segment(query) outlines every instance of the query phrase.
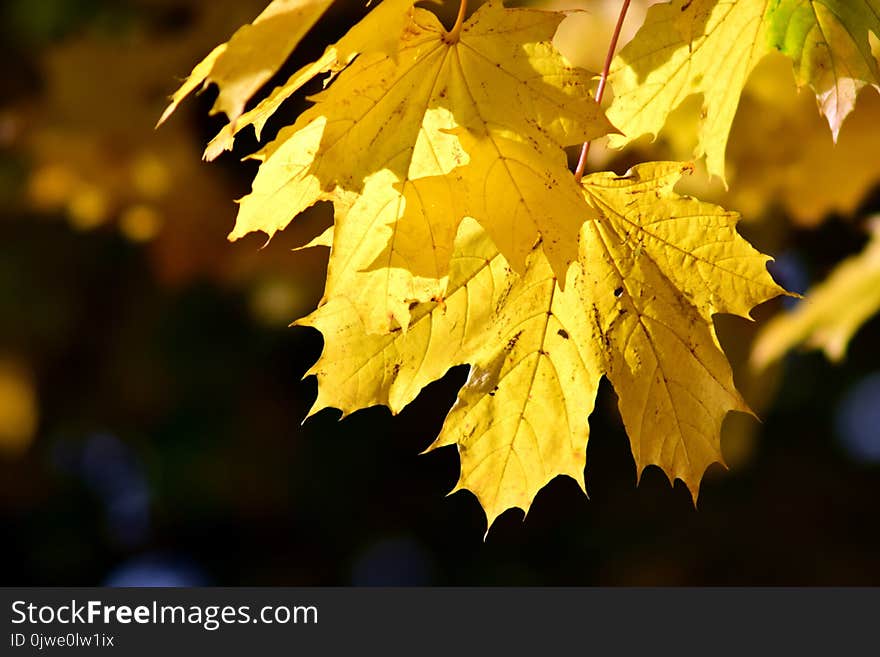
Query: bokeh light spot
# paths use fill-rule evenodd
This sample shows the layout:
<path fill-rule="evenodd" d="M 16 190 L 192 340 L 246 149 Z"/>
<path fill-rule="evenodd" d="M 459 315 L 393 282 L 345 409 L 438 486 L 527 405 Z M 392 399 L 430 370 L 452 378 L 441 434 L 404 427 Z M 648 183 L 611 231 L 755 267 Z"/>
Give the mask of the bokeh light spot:
<path fill-rule="evenodd" d="M 270 278 L 257 283 L 252 290 L 250 297 L 250 307 L 251 313 L 255 320 L 264 326 L 273 327 L 281 327 L 289 325 L 298 316 L 298 312 L 304 305 L 304 298 L 299 286 L 295 282 L 281 278 Z"/>
<path fill-rule="evenodd" d="M 119 221 L 120 230 L 126 238 L 133 242 L 141 243 L 150 241 L 156 237 L 162 226 L 162 217 L 154 208 L 143 204 L 137 204 L 125 209 Z"/>
<path fill-rule="evenodd" d="M 36 209 L 44 211 L 56 210 L 67 205 L 79 183 L 76 175 L 70 168 L 59 164 L 53 164 L 39 168 L 31 174 L 28 183 L 28 196 Z"/>
<path fill-rule="evenodd" d="M 880 463 L 880 371 L 862 379 L 848 390 L 838 405 L 835 416 L 835 427 L 838 438 L 851 457 L 858 461 L 872 463 Z"/>
<path fill-rule="evenodd" d="M 37 396 L 31 378 L 24 369 L 13 364 L 0 361 L 0 449 L 7 453 L 18 454 L 24 451 L 31 443 L 37 428 L 38 416 Z"/>
<path fill-rule="evenodd" d="M 165 195 L 171 187 L 171 177 L 168 168 L 161 159 L 151 154 L 142 154 L 134 160 L 131 166 L 131 176 L 132 184 L 136 191 L 145 197 L 151 199 L 156 199 Z"/>
<path fill-rule="evenodd" d="M 107 196 L 100 188 L 90 185 L 84 185 L 75 191 L 68 204 L 67 209 L 71 225 L 78 230 L 90 230 L 102 224 L 108 219 L 109 211 L 109 205 Z"/>
<path fill-rule="evenodd" d="M 206 584 L 204 576 L 196 566 L 183 559 L 157 554 L 146 554 L 132 559 L 121 564 L 108 575 L 103 585 L 111 587 L 183 587 L 202 586 Z"/>

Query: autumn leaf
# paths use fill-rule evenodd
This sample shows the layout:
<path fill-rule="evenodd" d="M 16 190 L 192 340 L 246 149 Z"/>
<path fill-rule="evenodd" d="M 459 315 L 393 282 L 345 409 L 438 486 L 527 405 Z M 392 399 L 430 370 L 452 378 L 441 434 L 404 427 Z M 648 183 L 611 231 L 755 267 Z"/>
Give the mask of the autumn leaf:
<path fill-rule="evenodd" d="M 340 408 L 344 414 L 381 403 L 396 413 L 416 397 L 422 387 L 439 378 L 453 365 L 491 361 L 484 377 L 477 365 L 454 408 L 463 409 L 468 398 L 486 400 L 473 415 L 453 410 L 435 447 L 457 442 L 462 460 L 462 486 L 471 489 L 479 498 L 491 520 L 511 505 L 527 508 L 536 491 L 558 474 L 568 474 L 582 483 L 588 418 L 601 373 L 590 338 L 589 316 L 574 292 L 553 294 L 559 289 L 541 250 L 534 250 L 524 277 L 515 274 L 477 223 L 469 219 L 462 222 L 451 264 L 448 289 L 442 303 L 432 302 L 415 306 L 407 333 L 399 330 L 380 335 L 368 333 L 347 299 L 336 297 L 297 324 L 315 327 L 325 335 L 325 350 L 309 374 L 317 375 L 320 393 L 309 415 L 329 407 Z M 530 436 L 524 435 L 529 417 L 541 432 L 542 443 L 531 461 L 521 455 L 534 477 L 501 468 L 498 459 L 505 460 Z M 461 423 L 479 420 L 489 439 L 482 440 Z M 555 347 L 552 362 L 537 352 L 545 339 Z M 523 419 L 506 412 L 514 401 L 522 407 Z M 571 416 L 569 431 L 558 421 Z M 556 369 L 567 374 L 564 380 L 553 377 Z M 542 369 L 538 380 L 525 380 L 537 376 L 533 367 Z M 472 441 L 464 440 L 462 431 L 473 437 Z M 506 376 L 501 385 L 493 377 Z M 562 319 L 550 319 L 551 310 Z"/>
<path fill-rule="evenodd" d="M 249 157 L 264 164 L 272 160 L 270 165 L 261 167 L 252 184 L 252 192 L 241 201 L 235 227 L 229 239 L 236 239 L 256 230 L 262 230 L 270 236 L 286 227 L 294 217 L 323 197 L 319 181 L 308 173 L 309 166 L 319 146 L 325 123 L 324 118 L 318 118 L 303 129 L 295 131 L 289 127 L 282 129 L 278 139 Z M 265 173 L 270 171 L 274 174 L 270 176 Z"/>
<path fill-rule="evenodd" d="M 725 174 L 728 183 L 727 190 L 719 179 L 707 176 L 704 162 L 697 162 L 695 175 L 688 178 L 678 190 L 740 212 L 747 221 L 759 222 L 782 210 L 789 221 L 806 228 L 815 227 L 831 215 L 851 217 L 865 201 L 880 178 L 880 159 L 874 156 L 880 149 L 880 94 L 869 92 L 859 95 L 856 109 L 846 120 L 836 142 L 832 138 L 827 122 L 816 110 L 815 96 L 799 91 L 791 74 L 791 61 L 780 53 L 771 53 L 756 66 L 743 92 L 731 130 L 727 151 Z M 693 154 L 696 141 L 694 127 L 699 119 L 699 104 L 689 100 L 682 109 L 669 117 L 659 139 L 651 144 L 645 140 L 631 146 L 625 154 L 601 149 L 601 141 L 593 145 L 594 164 L 607 168 L 609 161 L 622 156 L 626 160 L 686 159 Z"/>
<path fill-rule="evenodd" d="M 753 366 L 759 369 L 764 368 L 798 345 L 822 350 L 830 360 L 839 361 L 844 357 L 850 340 L 864 322 L 880 310 L 880 222 L 875 221 L 871 229 L 871 238 L 863 252 L 840 263 L 826 280 L 810 291 L 794 310 L 777 316 L 764 327 L 754 345 L 751 358 Z"/>
<path fill-rule="evenodd" d="M 609 78 L 614 94 L 614 100 L 608 111 L 609 120 L 621 130 L 622 135 L 611 135 L 610 146 L 618 148 L 645 134 L 657 135 L 663 127 L 669 114 L 693 94 L 702 94 L 703 108 L 695 157 L 706 155 L 709 172 L 724 178 L 724 156 L 729 132 L 741 92 L 751 71 L 767 51 L 766 25 L 762 18 L 769 0 L 738 0 L 734 2 L 719 2 L 715 0 L 674 0 L 650 8 L 643 26 L 630 43 L 625 46 L 614 60 Z"/>
<path fill-rule="evenodd" d="M 225 125 L 206 147 L 205 158 L 212 161 L 223 152 L 232 148 L 235 136 L 245 128 L 253 125 L 258 141 L 266 122 L 280 107 L 283 103 L 309 82 L 320 75 L 331 74 L 324 84 L 329 84 L 332 77 L 351 63 L 356 56 L 374 53 L 385 53 L 394 58 L 401 35 L 410 20 L 409 10 L 417 0 L 383 0 L 366 17 L 355 25 L 338 41 L 328 47 L 319 59 L 304 66 L 250 110 L 241 115 L 238 120 Z"/>
<path fill-rule="evenodd" d="M 602 219 L 587 226 L 582 249 L 585 255 L 582 287 L 595 310 L 600 339 L 604 347 L 605 370 L 620 399 L 621 414 L 630 438 L 639 473 L 649 464 L 659 464 L 671 479 L 682 478 L 696 499 L 701 476 L 711 462 L 721 462 L 720 424 L 728 410 L 748 410 L 734 387 L 729 365 L 715 336 L 712 315 L 722 312 L 748 317 L 751 308 L 784 292 L 766 272 L 767 257 L 754 249 L 736 233 L 737 214 L 674 193 L 673 184 L 690 168 L 670 163 L 638 165 L 622 178 L 609 173 L 596 174 L 585 179 L 585 190 L 602 214 Z"/>
<path fill-rule="evenodd" d="M 575 288 L 577 267 L 572 267 L 567 287 L 563 293 L 540 248 L 529 259 L 529 266 L 522 278 L 511 273 L 499 290 L 500 298 L 490 310 L 489 321 L 481 327 L 481 347 L 470 356 L 471 372 L 431 449 L 456 444 L 461 459 L 461 474 L 454 490 L 469 489 L 479 500 L 487 516 L 489 528 L 497 516 L 510 507 L 527 511 L 538 491 L 559 474 L 573 478 L 585 491 L 584 474 L 589 415 L 592 411 L 602 371 L 601 351 L 595 340 L 589 303 Z M 476 327 L 480 316 L 467 318 L 468 325 Z"/>
<path fill-rule="evenodd" d="M 880 37 L 880 0 L 773 0 L 768 13 L 769 35 L 772 45 L 790 57 L 794 63 L 798 85 L 810 85 L 815 91 L 821 111 L 826 117 L 836 140 L 844 120 L 854 108 L 859 90 L 870 84 L 880 91 L 880 72 L 870 47 L 868 31 Z"/>
<path fill-rule="evenodd" d="M 446 292 L 449 259 L 444 262 L 444 270 L 425 275 L 411 269 L 398 259 L 398 246 L 414 235 L 402 235 L 397 220 L 403 211 L 405 199 L 393 186 L 394 176 L 386 171 L 369 176 L 362 195 L 350 195 L 336 200 L 332 245 L 323 300 L 348 298 L 369 332 L 386 332 L 392 325 L 406 330 L 410 323 L 410 311 L 415 304 L 435 298 L 442 298 Z M 430 242 L 422 242 L 418 245 L 426 252 L 430 252 Z M 461 214 L 450 220 L 450 225 L 457 227 Z M 416 204 L 410 199 L 410 208 Z"/>
<path fill-rule="evenodd" d="M 448 287 L 443 300 L 414 305 L 407 332 L 397 329 L 378 334 L 368 331 L 358 313 L 353 311 L 353 297 L 341 295 L 330 298 L 308 317 L 298 320 L 297 325 L 315 327 L 325 336 L 325 348 L 319 360 L 306 375 L 316 375 L 319 383 L 319 395 L 308 416 L 330 407 L 341 409 L 344 416 L 362 408 L 383 404 L 397 414 L 417 396 L 422 387 L 439 378 L 451 367 L 468 361 L 492 316 L 492 308 L 502 300 L 510 269 L 482 229 L 472 219 L 466 219 L 460 226 L 456 249 L 451 261 Z"/>
<path fill-rule="evenodd" d="M 246 103 L 254 94 L 282 65 L 293 50 L 331 4 L 333 0 L 273 0 L 253 22 L 240 28 L 229 41 L 218 46 L 198 64 L 174 96 L 159 121 L 160 124 L 166 120 L 184 98 L 197 88 L 214 83 L 219 87 L 219 93 L 211 113 L 225 113 L 232 124 L 241 114 Z"/>
<path fill-rule="evenodd" d="M 715 338 L 711 316 L 719 311 L 747 315 L 751 307 L 782 292 L 766 272 L 766 258 L 735 233 L 736 214 L 675 194 L 672 188 L 684 168 L 674 162 L 638 166 L 623 177 L 607 173 L 585 177 L 581 193 L 598 215 L 583 227 L 579 258 L 564 288 L 560 286 L 540 247 L 533 250 L 523 275 L 515 273 L 474 222 L 463 223 L 458 236 L 444 301 L 415 305 L 408 330 L 369 335 L 348 299 L 334 298 L 300 323 L 319 329 L 325 336 L 325 351 L 310 373 L 318 376 L 319 395 L 312 413 L 333 406 L 346 412 L 381 403 L 398 412 L 427 384 L 458 364 L 471 364 L 470 375 L 432 448 L 457 444 L 463 467 L 458 485 L 475 493 L 491 522 L 508 507 L 528 508 L 537 491 L 561 473 L 583 482 L 589 417 L 601 375 L 606 374 L 615 387 L 640 473 L 648 464 L 657 464 L 673 478 L 682 478 L 695 495 L 707 465 L 720 459 L 720 425 L 728 410 L 748 410 L 734 387 L 729 366 Z"/>
<path fill-rule="evenodd" d="M 646 134 L 657 136 L 670 114 L 692 95 L 702 95 L 702 111 L 695 157 L 706 155 L 709 173 L 724 178 L 725 154 L 731 125 L 746 81 L 762 57 L 778 49 L 793 59 L 799 83 L 812 85 L 835 138 L 845 117 L 853 109 L 858 91 L 868 84 L 877 86 L 877 63 L 871 52 L 867 31 L 879 32 L 878 0 L 738 0 L 729 3 L 714 0 L 675 0 L 652 7 L 641 30 L 614 60 L 609 79 L 616 95 L 607 115 L 623 134 L 610 136 L 611 147 L 619 148 Z"/>
<path fill-rule="evenodd" d="M 595 211 L 585 201 L 568 169 L 564 151 L 495 134 L 479 140 L 462 133 L 461 144 L 469 159 L 468 164 L 445 175 L 416 179 L 405 186 L 406 210 L 398 225 L 398 233 L 408 237 L 406 242 L 397 245 L 397 253 L 412 272 L 434 275 L 445 271 L 455 234 L 455 217 L 467 216 L 478 218 L 514 270 L 522 271 L 539 235 L 544 253 L 557 264 L 556 273 L 565 272 L 565 264 L 577 259 L 577 235 L 584 221 L 595 217 Z M 429 235 L 430 242 L 416 237 L 421 234 Z M 425 243 L 432 244 L 432 249 L 425 249 Z"/>
<path fill-rule="evenodd" d="M 315 104 L 258 157 L 264 161 L 255 180 L 255 196 L 242 199 L 241 218 L 232 234 L 233 239 L 257 228 L 271 235 L 311 203 L 351 191 L 362 195 L 366 181 L 378 171 L 389 171 L 403 199 L 414 180 L 456 173 L 473 179 L 492 168 L 492 181 L 481 192 L 481 204 L 463 208 L 484 226 L 515 268 L 523 269 L 525 253 L 541 238 L 556 273 L 564 272 L 576 255 L 573 245 L 580 224 L 592 211 L 579 197 L 572 177 L 560 175 L 566 171 L 562 149 L 613 130 L 590 95 L 591 75 L 568 65 L 549 43 L 563 15 L 555 12 L 505 9 L 497 0 L 484 5 L 465 22 L 459 35 L 452 39 L 433 13 L 416 8 L 394 55 L 378 53 L 360 56 L 314 99 Z M 449 242 L 460 218 L 436 196 L 424 220 L 429 226 L 438 212 L 447 223 L 433 247 L 406 251 L 404 241 L 397 253 L 416 274 L 444 277 L 451 251 Z M 319 145 L 314 151 L 283 147 L 284 140 L 301 140 L 320 123 L 324 126 Z M 510 197 L 511 186 L 524 185 L 533 172 L 558 172 L 551 184 L 528 182 L 529 189 Z M 297 200 L 296 204 L 266 203 L 266 189 Z M 576 222 L 567 207 L 553 209 L 561 197 L 580 205 Z M 520 221 L 512 225 L 506 221 L 508 208 L 518 204 Z M 348 211 L 345 221 L 361 220 Z"/>

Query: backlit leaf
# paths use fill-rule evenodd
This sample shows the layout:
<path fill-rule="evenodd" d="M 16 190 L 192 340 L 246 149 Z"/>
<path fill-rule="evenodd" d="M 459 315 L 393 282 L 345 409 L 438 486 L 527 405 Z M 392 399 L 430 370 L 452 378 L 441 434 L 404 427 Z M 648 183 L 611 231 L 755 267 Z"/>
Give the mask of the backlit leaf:
<path fill-rule="evenodd" d="M 253 108 L 240 116 L 238 120 L 228 123 L 209 144 L 205 152 L 205 159 L 213 160 L 224 151 L 231 149 L 236 135 L 246 127 L 253 125 L 258 140 L 266 122 L 280 107 L 288 99 L 306 84 L 318 76 L 325 74 L 335 74 L 347 67 L 359 54 L 386 53 L 393 57 L 404 29 L 410 20 L 410 9 L 416 0 L 382 0 L 362 21 L 354 26 L 337 42 L 328 47 L 319 59 L 304 66 Z"/>
<path fill-rule="evenodd" d="M 610 82 L 615 95 L 608 112 L 609 118 L 623 133 L 611 136 L 611 146 L 617 148 L 645 134 L 657 135 L 663 127 L 669 114 L 691 95 L 702 94 L 703 106 L 696 157 L 706 155 L 709 173 L 723 177 L 726 145 L 741 91 L 751 71 L 767 50 L 766 26 L 762 18 L 769 0 L 674 0 L 649 8 L 645 23 L 636 36 L 616 57 L 611 67 Z"/>
<path fill-rule="evenodd" d="M 759 369 L 781 358 L 786 352 L 799 345 L 823 350 L 829 359 L 838 360 L 843 358 L 850 340 L 863 323 L 880 309 L 880 223 L 874 222 L 872 237 L 862 253 L 844 260 L 823 282 L 810 291 L 794 310 L 775 317 L 760 333 L 752 351 L 752 363 Z"/>
<path fill-rule="evenodd" d="M 415 305 L 408 332 L 397 329 L 378 336 L 368 334 L 348 301 L 332 300 L 300 323 L 318 328 L 325 336 L 325 350 L 312 372 L 319 377 L 319 397 L 313 412 L 332 405 L 348 413 L 360 407 L 384 403 L 397 413 L 427 383 L 457 364 L 468 363 L 473 368 L 433 447 L 457 444 L 463 466 L 457 487 L 473 491 L 492 520 L 509 507 L 528 508 L 539 489 L 557 475 L 566 474 L 583 484 L 589 417 L 601 375 L 607 375 L 615 388 L 640 473 L 650 463 L 685 482 L 695 496 L 705 467 L 720 459 L 720 425 L 728 410 L 748 410 L 734 386 L 730 368 L 716 340 L 711 316 L 721 311 L 747 315 L 751 307 L 781 293 L 766 271 L 767 258 L 754 250 L 735 232 L 736 215 L 674 193 L 672 187 L 686 167 L 671 162 L 637 166 L 624 177 L 599 173 L 584 179 L 582 195 L 598 214 L 583 226 L 579 257 L 565 286 L 560 286 L 540 247 L 531 252 L 523 275 L 512 270 L 474 223 L 465 224 L 458 236 L 447 291 L 442 302 Z"/>
<path fill-rule="evenodd" d="M 225 113 L 232 124 L 240 116 L 246 103 L 254 94 L 281 66 L 296 46 L 331 4 L 333 0 L 273 0 L 253 22 L 240 28 L 227 43 L 218 46 L 196 66 L 191 74 L 173 97 L 171 103 L 163 114 L 160 123 L 167 119 L 185 97 L 199 87 L 214 83 L 220 89 L 211 113 Z"/>
<path fill-rule="evenodd" d="M 800 85 L 810 85 L 816 93 L 820 109 L 827 119 L 836 140 L 844 119 L 854 109 L 857 95 L 863 87 L 870 84 L 880 91 L 880 72 L 870 47 L 868 31 L 880 37 L 880 0 L 773 0 L 767 17 L 772 45 L 794 60 L 796 76 Z"/>
<path fill-rule="evenodd" d="M 706 155 L 709 173 L 724 178 L 725 154 L 731 125 L 746 81 L 758 62 L 772 50 L 780 50 L 793 60 L 798 84 L 813 86 L 822 113 L 827 117 L 835 140 L 845 117 L 853 110 L 858 92 L 867 85 L 878 87 L 878 63 L 871 52 L 868 32 L 880 36 L 880 3 L 876 0 L 675 0 L 652 7 L 636 37 L 616 56 L 609 79 L 616 95 L 607 115 L 623 134 L 610 136 L 611 147 L 621 147 L 644 135 L 658 135 L 670 114 L 692 95 L 702 96 L 702 111 L 695 157 Z"/>
<path fill-rule="evenodd" d="M 447 173 L 454 167 L 465 167 L 458 173 L 476 179 L 481 172 L 467 173 L 469 145 L 480 155 L 471 165 L 486 170 L 498 166 L 502 177 L 493 176 L 474 217 L 486 227 L 515 268 L 524 267 L 524 256 L 540 237 L 546 240 L 548 257 L 558 274 L 576 257 L 572 245 L 580 224 L 562 208 L 554 210 L 555 192 L 568 184 L 568 198 L 576 197 L 570 175 L 545 190 L 543 198 L 515 187 L 523 181 L 524 167 L 540 173 L 564 170 L 561 148 L 607 133 L 611 128 L 590 95 L 591 75 L 568 65 L 549 43 L 563 14 L 531 10 L 508 10 L 497 1 L 484 4 L 464 25 L 459 40 L 453 41 L 433 13 L 416 8 L 394 56 L 378 53 L 360 56 L 334 80 L 332 85 L 314 98 L 316 104 L 301 115 L 291 130 L 284 132 L 270 149 L 281 154 L 283 139 L 298 139 L 298 133 L 324 121 L 322 139 L 307 171 L 301 163 L 302 153 L 295 148 L 291 152 L 297 159 L 294 167 L 283 157 L 267 157 L 256 181 L 267 178 L 275 190 L 284 179 L 289 187 L 303 188 L 284 192 L 303 200 L 294 210 L 339 191 L 362 193 L 367 178 L 381 170 L 392 172 L 402 193 L 409 181 Z M 448 225 L 441 253 L 422 252 L 440 268 L 435 274 L 443 275 L 448 264 L 449 239 L 458 224 Z M 234 231 L 233 237 L 258 228 L 270 234 L 285 222 L 269 215 L 263 225 L 249 219 Z M 522 221 L 512 227 L 501 225 L 512 202 L 520 203 Z M 582 202 L 582 222 L 591 210 Z M 320 181 L 320 192 L 313 191 L 314 178 Z M 450 209 L 436 208 L 447 219 Z M 466 141 L 463 149 L 454 133 Z M 511 190 L 520 196 L 511 202 Z M 290 169 L 302 172 L 291 178 Z"/>

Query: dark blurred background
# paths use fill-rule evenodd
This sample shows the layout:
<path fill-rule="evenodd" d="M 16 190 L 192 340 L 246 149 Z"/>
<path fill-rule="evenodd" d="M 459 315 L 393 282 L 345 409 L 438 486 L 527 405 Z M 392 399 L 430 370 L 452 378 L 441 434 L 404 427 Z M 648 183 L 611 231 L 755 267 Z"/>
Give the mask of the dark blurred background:
<path fill-rule="evenodd" d="M 458 585 L 531 585 L 880 584 L 880 346 L 877 317 L 859 331 L 843 364 L 831 365 L 818 353 L 794 354 L 772 370 L 756 376 L 745 362 L 757 327 L 783 305 L 774 301 L 757 310 L 758 324 L 720 317 L 719 330 L 745 395 L 762 419 L 731 415 L 725 423 L 723 445 L 731 470 L 713 466 L 704 480 L 697 510 L 684 486 L 650 467 L 636 487 L 635 468 L 610 385 L 604 384 L 591 423 L 585 499 L 572 480 L 557 479 L 540 493 L 525 521 L 517 510 L 501 516 L 484 542 L 485 517 L 468 492 L 444 497 L 458 477 L 458 458 L 453 448 L 418 456 L 436 435 L 466 373 L 461 367 L 430 387 L 398 418 L 381 408 L 361 411 L 341 422 L 328 410 L 301 424 L 316 393 L 315 381 L 300 378 L 321 352 L 320 334 L 287 324 L 310 311 L 320 298 L 326 251 L 291 253 L 329 221 L 329 209 L 318 206 L 265 247 L 258 235 L 229 244 L 236 199 L 247 193 L 255 165 L 238 161 L 257 147 L 251 136 L 213 165 L 200 162 L 201 148 L 223 122 L 207 116 L 214 90 L 192 99 L 158 132 L 152 129 L 174 87 L 201 57 L 264 7 L 262 0 L 3 0 L 0 27 L 4 69 L 0 108 L 0 512 L 4 585 Z M 819 227 L 801 227 L 775 207 L 742 228 L 757 247 L 778 257 L 773 274 L 790 289 L 802 292 L 865 242 L 862 219 L 880 210 L 876 186 L 851 214 L 828 216 Z M 346 1 L 330 12 L 276 81 L 342 34 L 364 8 Z M 304 106 L 299 98 L 279 118 L 289 120 Z"/>

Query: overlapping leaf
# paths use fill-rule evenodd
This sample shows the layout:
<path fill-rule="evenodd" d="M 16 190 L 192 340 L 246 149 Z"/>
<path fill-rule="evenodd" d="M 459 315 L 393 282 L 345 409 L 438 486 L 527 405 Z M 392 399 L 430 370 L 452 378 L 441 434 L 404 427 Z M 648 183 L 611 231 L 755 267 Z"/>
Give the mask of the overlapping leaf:
<path fill-rule="evenodd" d="M 281 66 L 297 45 L 334 0 L 273 0 L 253 22 L 240 28 L 229 41 L 218 46 L 198 64 L 173 97 L 171 103 L 163 114 L 160 123 L 167 119 L 185 97 L 200 87 L 215 83 L 220 90 L 211 113 L 224 112 L 231 123 L 235 123 L 250 98 Z"/>
<path fill-rule="evenodd" d="M 623 134 L 611 136 L 611 145 L 618 148 L 645 134 L 658 135 L 670 114 L 694 93 L 702 96 L 703 104 L 696 156 L 706 155 L 709 172 L 724 178 L 724 158 L 729 132 L 744 84 L 757 63 L 771 50 L 781 50 L 794 60 L 799 82 L 813 86 L 822 112 L 826 115 L 835 138 L 846 115 L 853 109 L 857 92 L 867 84 L 877 86 L 877 62 L 872 56 L 867 32 L 880 32 L 877 0 L 675 0 L 652 7 L 640 32 L 615 58 L 610 78 L 615 94 L 608 116 Z"/>
<path fill-rule="evenodd" d="M 205 159 L 213 160 L 224 151 L 231 149 L 236 135 L 244 129 L 252 125 L 259 140 L 266 122 L 280 108 L 282 104 L 313 79 L 324 74 L 335 75 L 351 63 L 360 54 L 385 53 L 394 58 L 403 31 L 411 19 L 409 10 L 417 0 L 383 0 L 362 20 L 355 25 L 337 42 L 327 47 L 319 59 L 304 66 L 253 108 L 240 116 L 238 120 L 227 124 L 209 144 L 205 152 Z"/>
<path fill-rule="evenodd" d="M 523 270 L 526 255 L 539 239 L 558 275 L 576 258 L 576 237 L 581 223 L 592 214 L 567 171 L 562 148 L 612 130 L 590 94 L 590 74 L 570 67 L 549 43 L 563 14 L 542 11 L 505 9 L 500 2 L 488 2 L 464 24 L 459 39 L 453 40 L 431 12 L 415 8 L 396 53 L 361 55 L 314 99 L 316 103 L 257 156 L 263 163 L 254 182 L 254 192 L 243 200 L 233 239 L 256 229 L 271 234 L 317 200 L 331 199 L 338 204 L 334 242 L 346 240 L 371 258 L 352 257 L 352 249 L 331 251 L 331 272 L 348 270 L 346 276 L 330 276 L 325 297 L 350 294 L 353 289 L 392 289 L 377 302 L 363 295 L 358 308 L 371 330 L 385 330 L 391 322 L 406 328 L 408 305 L 436 296 L 447 273 L 454 235 L 461 217 L 470 214 L 482 224 L 515 269 Z M 393 277 L 402 284 L 388 287 L 388 274 L 365 272 L 391 266 L 400 270 Z M 361 196 L 358 202 L 348 202 L 350 192 Z M 467 179 L 468 183 L 453 191 L 450 186 Z M 366 220 L 376 229 L 365 231 Z"/>
<path fill-rule="evenodd" d="M 766 24 L 761 20 L 769 0 L 741 0 L 720 2 L 716 0 L 675 0 L 650 8 L 644 25 L 633 40 L 623 48 L 612 64 L 610 81 L 615 97 L 608 116 L 623 134 L 611 138 L 611 146 L 618 147 L 645 134 L 658 135 L 670 113 L 692 94 L 702 94 L 704 110 L 696 156 L 706 155 L 709 172 L 723 177 L 726 142 L 741 91 L 751 71 L 767 50 Z"/>
<path fill-rule="evenodd" d="M 868 31 L 880 37 L 880 0 L 773 0 L 767 18 L 772 45 L 793 59 L 799 85 L 810 85 L 815 91 L 821 111 L 827 118 L 835 139 L 845 118 L 854 109 L 857 95 L 863 87 L 870 84 L 880 91 L 880 72 L 870 47 Z"/>
<path fill-rule="evenodd" d="M 730 368 L 714 336 L 711 315 L 722 311 L 746 315 L 752 306 L 780 293 L 765 269 L 766 257 L 752 249 L 735 231 L 736 216 L 710 205 L 677 196 L 671 188 L 683 170 L 679 164 L 658 164 L 638 166 L 625 177 L 599 173 L 584 179 L 582 195 L 598 214 L 584 226 L 578 262 L 570 271 L 566 287 L 560 286 L 541 249 L 533 250 L 523 275 L 514 272 L 475 223 L 464 224 L 459 234 L 444 302 L 416 305 L 408 330 L 370 336 L 347 300 L 333 299 L 301 323 L 318 328 L 325 336 L 325 351 L 311 373 L 318 375 L 319 395 L 314 411 L 330 406 L 348 411 L 383 403 L 396 412 L 416 396 L 420 388 L 456 364 L 471 363 L 471 374 L 433 447 L 457 444 L 463 465 L 459 485 L 475 493 L 491 521 L 509 507 L 527 509 L 538 490 L 558 474 L 570 475 L 583 485 L 588 424 L 600 377 L 605 373 L 615 386 L 639 470 L 656 463 L 673 478 L 682 478 L 696 495 L 702 473 L 711 462 L 720 460 L 720 424 L 728 410 L 747 410 L 733 385 Z"/>
<path fill-rule="evenodd" d="M 718 312 L 747 316 L 752 307 L 784 292 L 766 272 L 767 257 L 756 251 L 736 233 L 737 214 L 675 194 L 672 188 L 684 169 L 674 164 L 650 164 L 637 166 L 624 178 L 599 173 L 586 180 L 585 190 L 602 213 L 602 220 L 588 225 L 582 248 L 586 258 L 583 276 L 589 290 L 606 358 L 605 371 L 620 397 L 620 408 L 640 473 L 648 464 L 659 464 L 670 477 L 683 479 L 695 497 L 703 471 L 711 462 L 720 461 L 720 424 L 728 410 L 747 410 L 734 387 L 729 365 L 714 335 L 712 316 Z"/>
<path fill-rule="evenodd" d="M 812 289 L 793 311 L 780 315 L 767 324 L 759 335 L 752 352 L 752 362 L 757 368 L 762 368 L 777 360 L 790 350 L 799 345 L 823 350 L 829 359 L 838 360 L 843 358 L 850 340 L 864 322 L 880 310 L 880 222 L 875 221 L 872 230 L 872 237 L 863 252 L 840 263 L 824 282 Z"/>

